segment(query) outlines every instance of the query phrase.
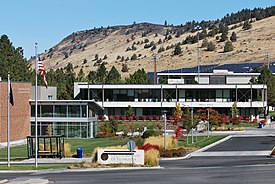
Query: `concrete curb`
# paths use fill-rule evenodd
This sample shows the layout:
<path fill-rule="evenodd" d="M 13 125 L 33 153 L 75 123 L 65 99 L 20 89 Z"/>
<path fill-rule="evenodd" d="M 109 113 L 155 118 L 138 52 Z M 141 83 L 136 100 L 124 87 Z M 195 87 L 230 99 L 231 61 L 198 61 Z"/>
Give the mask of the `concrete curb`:
<path fill-rule="evenodd" d="M 76 169 L 67 169 L 63 172 L 83 172 L 98 171 L 103 171 L 118 170 L 138 170 L 142 169 L 146 170 L 150 169 L 148 170 L 155 169 L 164 169 L 164 167 L 156 166 L 158 167 L 122 167 L 106 168 L 88 168 L 82 169 L 84 168 Z"/>
<path fill-rule="evenodd" d="M 191 157 L 191 154 L 190 153 L 188 154 L 183 157 L 179 157 L 167 158 L 160 158 L 158 159 L 162 161 L 171 160 L 176 160 L 187 159 Z"/>

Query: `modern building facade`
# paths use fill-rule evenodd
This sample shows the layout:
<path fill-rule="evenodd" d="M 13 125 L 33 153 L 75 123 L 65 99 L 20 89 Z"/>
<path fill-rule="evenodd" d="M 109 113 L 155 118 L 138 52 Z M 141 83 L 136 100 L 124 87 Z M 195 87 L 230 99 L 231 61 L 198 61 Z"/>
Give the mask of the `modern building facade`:
<path fill-rule="evenodd" d="M 173 114 L 177 103 L 181 103 L 181 107 L 192 107 L 196 109 L 210 107 L 215 109 L 224 114 L 230 115 L 230 109 L 235 101 L 236 102 L 241 116 L 258 115 L 260 109 L 267 107 L 267 86 L 260 84 L 182 84 L 168 84 L 146 85 L 95 85 L 86 83 L 75 83 L 74 90 L 74 94 L 77 99 L 88 100 L 95 100 L 96 103 L 105 109 L 104 113 L 107 115 L 124 115 L 129 105 L 134 109 L 136 115 L 140 116 L 147 115 L 161 115 L 162 110 L 168 110 L 168 114 Z"/>
<path fill-rule="evenodd" d="M 29 100 L 31 99 L 32 91 L 32 87 L 31 83 L 19 82 L 13 82 L 11 83 L 14 101 L 14 105 L 12 106 L 10 105 L 10 141 L 14 141 L 23 140 L 30 134 L 30 111 Z M 7 136 L 8 108 L 8 104 L 10 104 L 8 99 L 8 81 L 0 81 L 0 131 L 1 129 L 0 138 L 0 143 L 7 143 Z"/>
<path fill-rule="evenodd" d="M 96 103 L 92 100 L 38 100 L 37 121 L 38 135 L 63 135 L 67 138 L 93 138 L 97 133 L 97 119 L 96 115 L 97 111 L 103 111 L 102 107 Z M 31 135 L 35 135 L 35 100 L 30 100 L 31 108 L 31 116 L 30 120 L 31 124 Z"/>

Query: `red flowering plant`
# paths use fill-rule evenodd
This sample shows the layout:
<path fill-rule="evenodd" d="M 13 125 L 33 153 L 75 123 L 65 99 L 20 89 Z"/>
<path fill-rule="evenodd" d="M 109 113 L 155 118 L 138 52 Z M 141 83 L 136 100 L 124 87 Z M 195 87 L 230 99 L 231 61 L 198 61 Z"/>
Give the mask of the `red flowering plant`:
<path fill-rule="evenodd" d="M 119 115 L 116 115 L 115 118 L 117 121 L 121 118 L 120 117 Z"/>
<path fill-rule="evenodd" d="M 183 129 L 180 127 L 178 127 L 178 128 L 174 130 L 175 135 L 175 139 L 177 139 L 178 140 L 181 136 L 182 138 L 183 133 Z"/>
<path fill-rule="evenodd" d="M 114 116 L 109 116 L 109 120 L 113 120 L 114 118 Z"/>
<path fill-rule="evenodd" d="M 139 120 L 139 116 L 135 116 L 135 120 L 138 121 Z"/>
<path fill-rule="evenodd" d="M 143 121 L 147 120 L 146 119 L 146 116 L 142 116 Z"/>
<path fill-rule="evenodd" d="M 122 116 L 122 120 L 125 121 L 127 119 L 126 116 Z"/>
<path fill-rule="evenodd" d="M 149 121 L 152 121 L 153 119 L 153 117 L 151 116 L 149 116 Z"/>
<path fill-rule="evenodd" d="M 160 149 L 158 145 L 155 145 L 148 143 L 142 146 L 138 146 L 138 150 L 139 149 L 146 151 L 153 149 L 159 150 Z"/>
<path fill-rule="evenodd" d="M 102 116 L 101 120 L 104 121 L 106 120 L 106 117 L 104 116 Z"/>
<path fill-rule="evenodd" d="M 131 121 L 133 120 L 133 116 L 129 116 L 128 120 L 129 118 L 129 121 Z"/>
<path fill-rule="evenodd" d="M 159 116 L 156 116 L 155 119 L 157 121 L 159 121 L 160 117 L 159 119 Z"/>

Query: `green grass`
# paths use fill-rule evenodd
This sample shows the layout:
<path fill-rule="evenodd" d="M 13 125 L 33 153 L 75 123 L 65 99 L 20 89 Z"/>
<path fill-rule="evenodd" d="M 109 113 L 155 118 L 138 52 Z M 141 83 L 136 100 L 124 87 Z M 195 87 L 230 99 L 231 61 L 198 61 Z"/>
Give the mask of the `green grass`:
<path fill-rule="evenodd" d="M 69 143 L 71 146 L 71 152 L 72 154 L 76 154 L 76 150 L 78 147 L 82 147 L 83 153 L 84 155 L 88 155 L 89 156 L 93 152 L 94 148 L 99 147 L 114 146 L 119 145 L 123 145 L 127 144 L 128 139 L 121 139 L 99 138 L 95 138 L 93 139 L 65 139 L 65 143 Z M 19 145 L 21 146 L 17 146 L 11 147 L 10 151 L 11 155 L 11 159 L 12 161 L 26 159 L 27 157 L 27 146 L 25 145 Z M 0 160 L 2 161 L 6 161 L 7 159 L 7 148 L 1 148 L 0 151 Z"/>
<path fill-rule="evenodd" d="M 37 170 L 54 169 L 60 169 L 64 168 L 64 169 L 68 167 L 70 165 L 72 164 L 39 164 L 36 168 L 34 164 L 26 164 L 22 165 L 24 164 L 18 165 L 17 164 L 15 165 L 11 164 L 9 168 L 7 165 L 0 165 L 0 170 Z"/>
<path fill-rule="evenodd" d="M 120 139 L 102 138 L 96 138 L 92 139 L 67 139 L 66 138 L 65 143 L 69 143 L 71 146 L 71 154 L 76 153 L 77 146 L 78 147 L 82 147 L 83 151 L 83 154 L 91 154 L 96 147 L 105 147 L 110 146 L 123 145 L 127 144 L 128 141 L 129 140 L 120 138 Z"/>
<path fill-rule="evenodd" d="M 185 137 L 181 138 L 178 143 L 178 146 L 193 146 L 199 148 L 201 148 L 211 144 L 226 137 L 226 135 L 221 135 L 217 136 L 208 136 L 210 137 L 204 136 L 193 136 L 194 143 L 192 145 L 191 140 L 191 136 L 188 137 L 188 140 L 189 144 L 187 144 L 187 140 L 186 140 L 187 138 Z"/>

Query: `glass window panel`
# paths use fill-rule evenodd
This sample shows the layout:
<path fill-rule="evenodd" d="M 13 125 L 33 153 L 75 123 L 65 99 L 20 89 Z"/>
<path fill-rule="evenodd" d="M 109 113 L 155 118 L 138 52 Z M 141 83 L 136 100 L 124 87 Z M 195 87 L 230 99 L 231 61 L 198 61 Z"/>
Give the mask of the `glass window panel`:
<path fill-rule="evenodd" d="M 55 108 L 55 117 L 67 117 L 67 105 L 56 105 Z"/>
<path fill-rule="evenodd" d="M 85 105 L 80 106 L 82 107 L 82 117 L 87 117 L 87 106 Z"/>
<path fill-rule="evenodd" d="M 81 113 L 80 115 L 80 105 L 68 105 L 68 117 L 80 117 Z"/>
<path fill-rule="evenodd" d="M 51 105 L 41 105 L 41 117 L 53 117 L 53 106 Z"/>

